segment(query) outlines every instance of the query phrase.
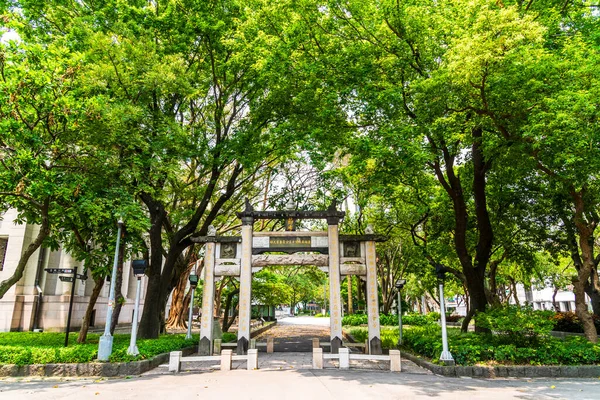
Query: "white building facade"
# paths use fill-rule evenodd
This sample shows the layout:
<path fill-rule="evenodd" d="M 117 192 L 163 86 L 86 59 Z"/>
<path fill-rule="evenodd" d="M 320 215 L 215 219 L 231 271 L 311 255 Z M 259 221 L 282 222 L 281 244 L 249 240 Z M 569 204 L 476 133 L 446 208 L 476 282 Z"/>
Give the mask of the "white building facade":
<path fill-rule="evenodd" d="M 72 283 L 60 281 L 59 274 L 45 273 L 46 268 L 78 268 L 79 273 L 83 272 L 84 265 L 73 258 L 64 250 L 52 251 L 40 248 L 29 259 L 22 278 L 0 300 L 0 332 L 15 331 L 28 331 L 36 329 L 47 331 L 64 331 L 66 326 Z M 13 274 L 23 252 L 36 236 L 39 231 L 39 226 L 26 224 L 18 225 L 13 222 L 17 216 L 16 210 L 8 210 L 0 220 L 0 281 L 7 279 Z M 78 279 L 75 284 L 71 325 L 72 331 L 80 327 L 94 286 L 94 281 L 91 277 L 84 281 Z M 136 292 L 136 279 L 133 275 L 129 261 L 124 263 L 122 291 L 125 301 L 119 317 L 119 324 L 130 324 L 133 320 L 133 309 Z M 102 327 L 105 323 L 110 283 L 106 281 L 96 303 L 90 324 L 91 327 Z M 140 304 L 140 316 L 143 306 L 147 277 L 143 276 L 142 281 L 142 290 Z"/>

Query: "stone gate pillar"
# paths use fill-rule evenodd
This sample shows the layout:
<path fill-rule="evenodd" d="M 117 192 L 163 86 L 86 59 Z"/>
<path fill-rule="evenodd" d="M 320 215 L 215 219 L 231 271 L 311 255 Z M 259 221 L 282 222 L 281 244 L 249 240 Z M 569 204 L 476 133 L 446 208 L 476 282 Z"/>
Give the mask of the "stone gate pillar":
<path fill-rule="evenodd" d="M 240 271 L 239 311 L 238 328 L 237 354 L 242 355 L 247 353 L 250 336 L 251 304 L 252 259 L 253 233 L 253 228 L 254 218 L 251 216 L 243 216 L 241 232 L 242 236 L 242 241 L 240 262 L 241 266 Z"/>
<path fill-rule="evenodd" d="M 339 349 L 342 345 L 342 332 L 340 286 L 341 282 L 340 269 L 340 249 L 338 229 L 339 218 L 331 216 L 327 218 L 328 226 L 329 269 L 329 274 L 330 288 L 329 292 L 330 298 L 330 326 L 331 348 L 331 353 L 335 354 L 339 353 Z"/>
<path fill-rule="evenodd" d="M 215 276 L 215 261 L 216 255 L 215 253 L 216 245 L 215 241 L 206 243 L 204 269 L 203 278 L 204 276 L 202 307 L 200 338 L 198 352 L 201 355 L 212 355 L 214 315 Z M 216 241 L 216 232 L 209 228 L 208 236 L 214 236 Z M 194 306 L 190 303 L 190 307 Z"/>
<path fill-rule="evenodd" d="M 367 304 L 368 326 L 368 333 L 370 354 L 382 354 L 379 314 L 378 293 L 378 288 L 376 264 L 376 249 L 374 241 L 369 241 L 365 242 L 366 252 L 365 258 L 366 262 L 367 282 Z"/>

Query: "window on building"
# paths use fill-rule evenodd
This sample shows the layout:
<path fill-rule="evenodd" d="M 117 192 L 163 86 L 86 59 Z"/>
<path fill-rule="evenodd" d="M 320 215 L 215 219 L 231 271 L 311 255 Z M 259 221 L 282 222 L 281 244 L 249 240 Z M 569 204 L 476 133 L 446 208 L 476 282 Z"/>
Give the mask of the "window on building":
<path fill-rule="evenodd" d="M 2 271 L 4 267 L 5 258 L 8 242 L 8 238 L 0 238 L 0 271 Z"/>

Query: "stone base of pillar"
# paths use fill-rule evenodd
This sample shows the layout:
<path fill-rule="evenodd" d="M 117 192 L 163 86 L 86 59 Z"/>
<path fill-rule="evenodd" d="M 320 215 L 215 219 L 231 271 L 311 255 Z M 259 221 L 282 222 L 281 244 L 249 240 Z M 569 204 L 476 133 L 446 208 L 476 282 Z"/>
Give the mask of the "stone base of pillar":
<path fill-rule="evenodd" d="M 237 355 L 246 355 L 249 345 L 249 341 L 244 337 L 240 338 L 239 338 L 237 342 Z"/>
<path fill-rule="evenodd" d="M 334 337 L 331 341 L 331 354 L 339 354 L 339 350 L 342 346 L 342 339 L 338 337 Z"/>
<path fill-rule="evenodd" d="M 210 339 L 206 337 L 202 337 L 200 340 L 198 348 L 198 354 L 201 356 L 208 356 L 212 355 L 211 343 Z"/>
<path fill-rule="evenodd" d="M 382 353 L 382 347 L 380 338 L 376 337 L 375 337 L 371 339 L 369 344 L 370 348 L 370 354 L 375 355 L 381 355 Z"/>

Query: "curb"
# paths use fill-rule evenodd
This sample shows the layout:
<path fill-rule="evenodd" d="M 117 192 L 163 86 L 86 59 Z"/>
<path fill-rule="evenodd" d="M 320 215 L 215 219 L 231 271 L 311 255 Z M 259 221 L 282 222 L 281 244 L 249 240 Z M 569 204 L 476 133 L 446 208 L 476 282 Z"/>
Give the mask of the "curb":
<path fill-rule="evenodd" d="M 275 321 L 266 326 L 264 326 L 252 332 L 251 333 L 251 338 L 253 338 L 267 331 L 273 327 L 277 324 L 277 321 Z"/>
<path fill-rule="evenodd" d="M 13 364 L 0 365 L 0 377 L 42 376 L 51 377 L 68 377 L 85 376 L 94 377 L 98 376 L 105 377 L 111 377 L 133 375 L 139 375 L 169 361 L 169 353 L 161 353 L 150 359 L 130 362 L 106 363 L 93 362 L 87 363 L 45 364 L 33 364 L 20 366 Z M 182 348 L 183 355 L 188 355 L 197 352 L 197 346 Z"/>
<path fill-rule="evenodd" d="M 482 366 L 443 366 L 432 363 L 416 355 L 403 351 L 402 356 L 407 359 L 437 375 L 452 377 L 495 378 L 504 378 L 508 377 L 527 378 L 549 377 L 556 378 L 596 378 L 600 377 L 600 365 L 566 366 L 561 365 L 557 366 L 496 366 L 492 367 Z"/>

